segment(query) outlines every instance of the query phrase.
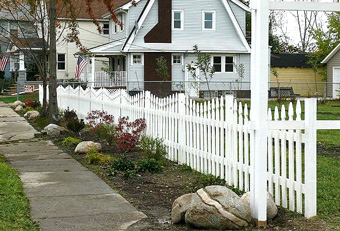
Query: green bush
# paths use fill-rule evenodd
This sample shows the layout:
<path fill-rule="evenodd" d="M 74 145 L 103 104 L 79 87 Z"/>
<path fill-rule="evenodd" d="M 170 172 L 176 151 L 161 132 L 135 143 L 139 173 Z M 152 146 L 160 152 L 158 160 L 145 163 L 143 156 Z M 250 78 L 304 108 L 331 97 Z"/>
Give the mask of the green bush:
<path fill-rule="evenodd" d="M 112 173 L 113 172 L 122 171 L 135 170 L 136 166 L 135 162 L 127 159 L 125 158 L 119 158 L 112 161 L 111 166 Z"/>
<path fill-rule="evenodd" d="M 48 118 L 38 117 L 37 117 L 35 121 L 36 126 L 38 130 L 41 130 L 49 124 L 48 122 Z"/>
<path fill-rule="evenodd" d="M 73 137 L 67 137 L 62 141 L 62 145 L 65 146 L 73 146 L 78 144 L 82 141 L 81 140 Z"/>
<path fill-rule="evenodd" d="M 85 126 L 85 125 L 83 120 L 79 120 L 76 118 L 72 119 L 68 119 L 66 123 L 66 125 L 67 129 L 76 133 L 80 132 Z"/>
<path fill-rule="evenodd" d="M 92 128 L 92 132 L 94 132 L 98 138 L 100 140 L 104 140 L 111 145 L 115 144 L 115 137 L 114 139 L 115 131 L 115 126 L 112 124 L 105 124 L 103 123 L 94 128 Z"/>
<path fill-rule="evenodd" d="M 97 152 L 97 151 L 94 147 L 92 150 L 91 148 L 87 154 L 86 153 L 85 159 L 88 164 L 102 164 L 107 163 L 113 161 L 113 158 L 102 153 Z"/>
<path fill-rule="evenodd" d="M 159 173 L 163 171 L 163 165 L 159 162 L 152 158 L 150 159 L 143 160 L 138 163 L 138 167 L 137 167 L 139 172 L 144 172 L 149 171 L 151 173 Z"/>
<path fill-rule="evenodd" d="M 158 161 L 163 160 L 167 153 L 166 151 L 166 147 L 163 143 L 163 140 L 158 138 L 154 138 L 145 136 L 141 139 L 140 146 L 143 152 L 148 159 L 154 159 Z"/>

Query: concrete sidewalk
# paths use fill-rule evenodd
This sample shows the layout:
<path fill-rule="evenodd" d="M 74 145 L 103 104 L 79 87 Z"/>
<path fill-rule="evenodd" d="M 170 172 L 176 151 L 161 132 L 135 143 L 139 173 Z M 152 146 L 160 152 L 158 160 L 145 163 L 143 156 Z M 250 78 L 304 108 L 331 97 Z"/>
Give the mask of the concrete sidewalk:
<path fill-rule="evenodd" d="M 25 191 L 30 201 L 32 219 L 38 221 L 43 231 L 96 230 L 101 231 L 112 230 L 116 231 L 125 230 L 138 221 L 146 217 L 144 214 L 138 211 L 97 176 L 80 164 L 69 155 L 57 148 L 51 141 L 41 140 L 34 138 L 35 129 L 29 125 L 26 121 L 6 105 L 0 102 L 0 154 L 4 155 L 10 162 L 11 165 L 19 171 L 20 177 L 23 182 Z"/>

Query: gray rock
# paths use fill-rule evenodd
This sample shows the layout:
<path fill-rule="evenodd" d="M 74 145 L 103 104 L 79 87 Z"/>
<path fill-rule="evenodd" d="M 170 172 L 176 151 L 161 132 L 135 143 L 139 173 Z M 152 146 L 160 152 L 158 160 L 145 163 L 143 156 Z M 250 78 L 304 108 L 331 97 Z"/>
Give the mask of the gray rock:
<path fill-rule="evenodd" d="M 87 153 L 90 149 L 95 148 L 99 151 L 101 150 L 101 144 L 99 143 L 95 143 L 92 141 L 84 141 L 80 143 L 76 146 L 75 153 Z"/>
<path fill-rule="evenodd" d="M 187 194 L 183 195 L 175 200 L 172 206 L 171 217 L 171 219 L 174 224 L 178 223 L 186 221 L 185 220 L 185 215 L 188 209 L 191 204 L 191 200 L 193 195 L 195 194 L 191 193 L 189 194 Z"/>
<path fill-rule="evenodd" d="M 23 110 L 23 106 L 21 105 L 17 105 L 14 110 L 15 112 L 19 112 Z"/>
<path fill-rule="evenodd" d="M 205 188 L 198 190 L 192 197 L 191 203 L 185 215 L 185 221 L 186 223 L 199 228 L 212 229 L 238 229 L 246 227 L 251 220 L 251 214 L 249 205 L 242 201 L 240 197 L 231 190 L 226 187 L 222 186 L 209 186 Z"/>
<path fill-rule="evenodd" d="M 23 106 L 24 104 L 24 103 L 20 101 L 16 101 L 11 105 L 14 107 L 16 107 L 20 105 Z"/>
<path fill-rule="evenodd" d="M 271 194 L 269 193 L 267 193 L 267 219 L 270 220 L 274 218 L 278 213 L 278 209 Z M 250 208 L 250 192 L 248 192 L 242 195 L 241 200 L 243 200 Z"/>
<path fill-rule="evenodd" d="M 29 111 L 25 113 L 24 117 L 29 118 L 27 119 L 32 119 L 36 118 L 40 116 L 40 113 L 37 111 Z"/>
<path fill-rule="evenodd" d="M 48 125 L 44 128 L 42 132 L 47 134 L 49 136 L 59 136 L 60 134 L 61 129 L 60 126 L 59 126 L 55 124 L 50 124 Z"/>

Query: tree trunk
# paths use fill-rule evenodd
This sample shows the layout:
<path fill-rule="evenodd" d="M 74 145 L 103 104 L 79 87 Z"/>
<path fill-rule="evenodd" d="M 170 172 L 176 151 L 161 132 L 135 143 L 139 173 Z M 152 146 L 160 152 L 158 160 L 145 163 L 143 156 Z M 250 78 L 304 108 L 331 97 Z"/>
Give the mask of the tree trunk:
<path fill-rule="evenodd" d="M 57 98 L 57 94 L 56 87 L 57 89 L 56 72 L 56 0 L 50 0 L 50 7 L 49 11 L 50 11 L 49 17 L 50 21 L 50 41 L 49 62 L 50 71 L 49 82 L 49 122 L 51 123 L 58 124 L 60 121 L 60 117 L 58 109 Z"/>

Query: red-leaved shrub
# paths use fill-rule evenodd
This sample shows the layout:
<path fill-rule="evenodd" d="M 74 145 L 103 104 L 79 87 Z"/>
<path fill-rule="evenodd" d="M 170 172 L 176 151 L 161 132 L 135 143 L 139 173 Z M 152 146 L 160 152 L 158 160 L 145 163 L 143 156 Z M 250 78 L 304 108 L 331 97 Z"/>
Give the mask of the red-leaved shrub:
<path fill-rule="evenodd" d="M 113 124 L 114 122 L 114 116 L 109 114 L 106 111 L 94 110 L 89 113 L 88 114 L 86 118 L 88 126 L 91 128 L 97 128 L 101 125 L 106 124 Z"/>
<path fill-rule="evenodd" d="M 146 124 L 145 119 L 137 119 L 133 122 L 129 122 L 129 117 L 123 117 L 119 119 L 118 124 L 116 128 L 116 132 L 115 137 L 117 148 L 122 151 L 126 151 L 127 152 L 131 150 L 139 143 L 141 134 L 146 127 Z"/>

